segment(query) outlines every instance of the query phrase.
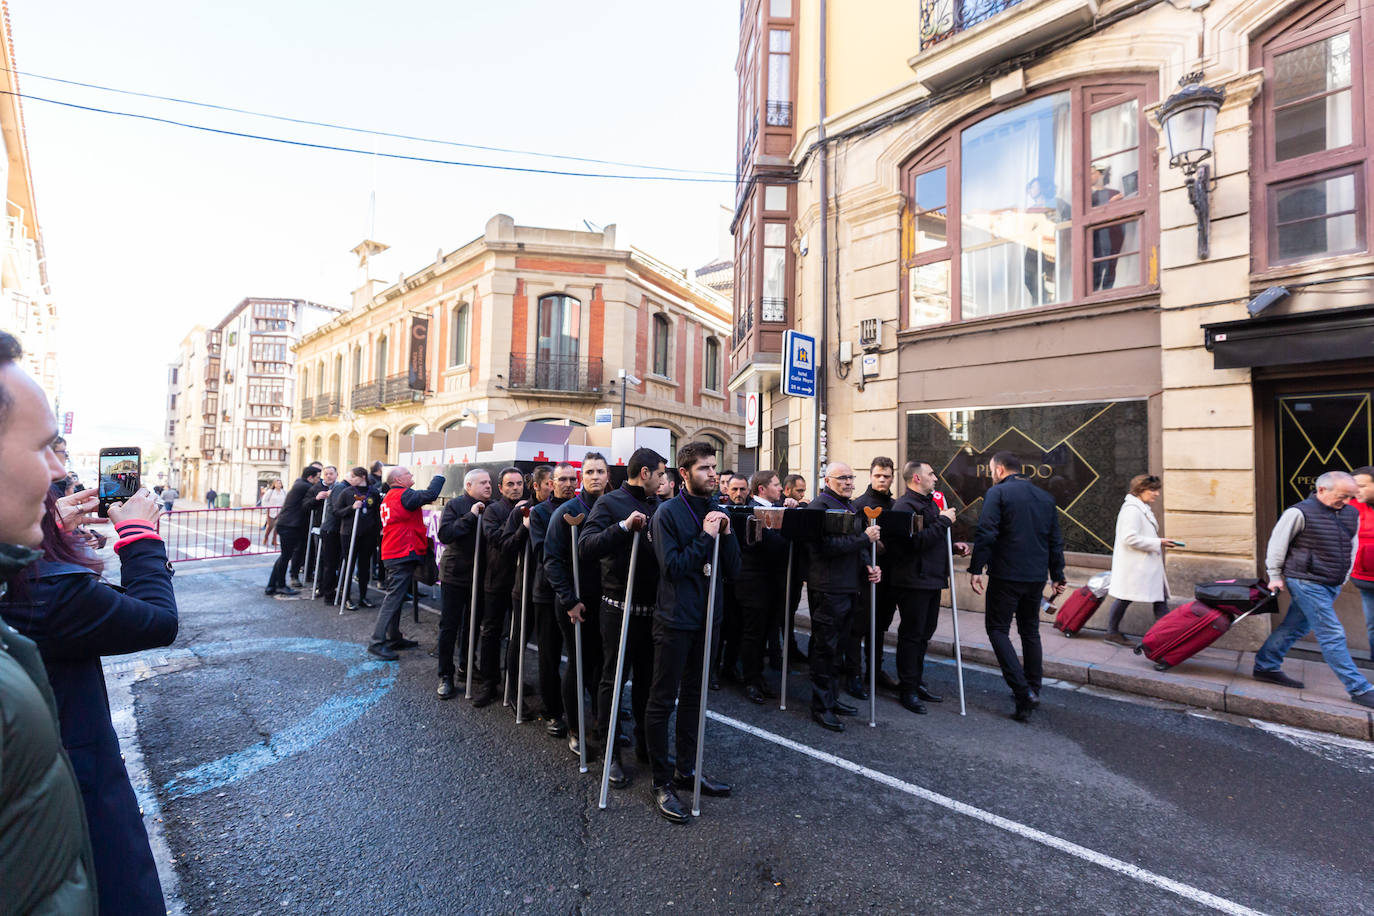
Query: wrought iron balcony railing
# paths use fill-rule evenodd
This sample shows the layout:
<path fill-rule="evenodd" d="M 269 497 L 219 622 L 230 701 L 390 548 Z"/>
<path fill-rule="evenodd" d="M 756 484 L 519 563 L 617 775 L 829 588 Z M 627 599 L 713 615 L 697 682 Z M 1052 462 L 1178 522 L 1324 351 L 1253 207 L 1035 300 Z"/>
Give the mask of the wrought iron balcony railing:
<path fill-rule="evenodd" d="M 409 374 L 399 374 L 380 380 L 355 386 L 352 395 L 352 406 L 354 410 L 374 410 L 398 404 L 419 402 L 423 400 L 426 393 L 409 388 Z"/>
<path fill-rule="evenodd" d="M 793 105 L 790 101 L 767 101 L 766 122 L 768 126 L 791 126 Z"/>
<path fill-rule="evenodd" d="M 786 320 L 786 309 L 787 303 L 785 298 L 763 297 L 761 301 L 761 321 L 776 322 L 782 322 Z"/>
<path fill-rule="evenodd" d="M 1021 0 L 921 0 L 920 15 L 920 48 L 924 50 L 976 25 L 1021 2 Z"/>
<path fill-rule="evenodd" d="M 511 353 L 508 388 L 514 390 L 528 390 L 549 391 L 598 397 L 603 391 L 603 360 L 599 358 L 553 357 L 540 357 L 536 354 Z"/>
<path fill-rule="evenodd" d="M 314 411 L 314 401 L 311 397 L 306 397 L 301 400 L 298 416 L 300 420 L 307 420 L 311 419 L 315 416 Z"/>
<path fill-rule="evenodd" d="M 332 418 L 340 415 L 342 406 L 340 397 L 332 394 L 322 394 L 315 397 L 313 401 L 313 417 L 318 418 Z"/>

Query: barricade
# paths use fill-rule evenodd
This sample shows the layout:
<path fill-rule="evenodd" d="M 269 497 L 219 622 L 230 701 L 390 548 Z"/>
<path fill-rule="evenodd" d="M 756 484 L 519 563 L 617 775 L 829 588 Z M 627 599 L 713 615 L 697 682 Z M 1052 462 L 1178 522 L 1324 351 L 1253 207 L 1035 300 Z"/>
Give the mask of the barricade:
<path fill-rule="evenodd" d="M 161 516 L 159 531 L 166 545 L 169 560 L 174 563 L 231 557 L 278 554 L 279 547 L 262 544 L 268 509 L 261 507 L 179 510 Z"/>

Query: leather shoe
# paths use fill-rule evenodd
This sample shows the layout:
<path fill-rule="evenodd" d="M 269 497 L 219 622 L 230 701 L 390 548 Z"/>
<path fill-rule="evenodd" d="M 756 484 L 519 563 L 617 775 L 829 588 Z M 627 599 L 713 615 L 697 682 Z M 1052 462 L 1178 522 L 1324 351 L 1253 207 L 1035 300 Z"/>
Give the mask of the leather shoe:
<path fill-rule="evenodd" d="M 388 643 L 389 647 L 394 650 L 403 650 L 416 648 L 420 645 L 418 641 L 413 640 L 401 637 L 392 640 Z"/>
<path fill-rule="evenodd" d="M 580 757 L 579 736 L 575 733 L 568 732 L 567 743 L 569 749 L 575 757 Z"/>
<path fill-rule="evenodd" d="M 278 587 L 275 591 L 275 595 L 280 596 L 292 597 L 299 595 L 299 591 L 297 589 L 288 587 Z"/>
<path fill-rule="evenodd" d="M 1288 676 L 1280 670 L 1270 671 L 1256 668 L 1251 672 L 1254 679 L 1300 690 L 1304 687 L 1304 683 Z"/>
<path fill-rule="evenodd" d="M 869 692 L 860 675 L 854 675 L 848 679 L 846 686 L 846 691 L 852 696 L 861 700 L 865 700 L 869 699 Z"/>
<path fill-rule="evenodd" d="M 390 661 L 394 661 L 399 659 L 399 655 L 388 647 L 385 642 L 371 643 L 367 648 L 368 653 L 379 659 Z"/>
<path fill-rule="evenodd" d="M 378 606 L 375 603 L 371 602 L 364 598 L 358 600 L 357 606 L 361 608 L 374 608 Z"/>
<path fill-rule="evenodd" d="M 289 580 L 289 586 L 294 589 L 299 590 L 303 589 L 304 585 L 299 577 L 294 577 Z"/>
<path fill-rule="evenodd" d="M 358 610 L 358 605 L 354 601 L 350 599 L 346 599 L 344 605 L 345 610 L 353 611 Z"/>
<path fill-rule="evenodd" d="M 562 738 L 568 735 L 568 726 L 562 716 L 553 718 L 546 726 L 546 732 L 551 736 L 557 738 Z"/>
<path fill-rule="evenodd" d="M 690 816 L 673 789 L 671 785 L 655 785 L 653 789 L 653 796 L 656 809 L 663 818 L 675 824 L 685 824 L 689 822 Z"/>
<path fill-rule="evenodd" d="M 756 685 L 750 684 L 745 687 L 745 695 L 750 701 L 758 705 L 764 705 L 766 702 L 766 698 L 763 693 Z"/>
<path fill-rule="evenodd" d="M 844 724 L 836 717 L 835 712 L 828 711 L 812 711 L 812 719 L 818 724 L 825 728 L 834 732 L 843 732 L 845 728 Z"/>
<path fill-rule="evenodd" d="M 835 714 L 841 716 L 858 716 L 858 709 L 841 701 L 836 700 L 834 707 Z"/>
<path fill-rule="evenodd" d="M 727 784 L 714 781 L 703 775 L 701 782 L 701 791 L 702 795 L 713 797 L 729 797 L 731 793 L 731 787 Z M 684 774 L 674 771 L 673 784 L 676 788 L 686 791 L 694 790 L 695 786 L 694 776 L 690 774 Z"/>
<path fill-rule="evenodd" d="M 619 789 L 623 789 L 629 786 L 631 782 L 630 776 L 625 771 L 620 761 L 618 753 L 612 755 L 609 771 L 609 785 L 614 788 Z"/>
<path fill-rule="evenodd" d="M 494 689 L 488 688 L 480 688 L 471 700 L 473 708 L 483 708 L 494 702 L 497 697 L 497 693 Z"/>
<path fill-rule="evenodd" d="M 918 714 L 925 714 L 929 711 L 916 694 L 905 694 L 900 698 L 901 705 L 911 712 Z"/>
<path fill-rule="evenodd" d="M 1028 696 L 1025 698 L 1017 698 L 1014 712 L 1012 713 L 1011 718 L 1017 722 L 1028 723 L 1034 708 Z"/>
<path fill-rule="evenodd" d="M 454 684 L 454 680 L 452 676 L 440 676 L 439 683 L 436 692 L 439 700 L 447 700 L 453 698 L 457 692 Z"/>
<path fill-rule="evenodd" d="M 880 669 L 877 674 L 876 678 L 877 686 L 882 689 L 895 692 L 900 690 L 900 682 L 886 671 Z"/>
<path fill-rule="evenodd" d="M 934 703 L 939 703 L 943 701 L 943 696 L 932 693 L 923 683 L 917 687 L 916 694 L 917 698 L 925 702 Z"/>
<path fill-rule="evenodd" d="M 1038 691 L 1033 689 L 1028 692 L 1028 698 L 1030 706 L 1034 709 L 1038 709 L 1040 706 L 1040 696 Z"/>
<path fill-rule="evenodd" d="M 710 677 L 709 684 L 709 689 L 712 691 L 719 691 L 721 688 L 721 680 L 719 672 L 713 670 Z"/>

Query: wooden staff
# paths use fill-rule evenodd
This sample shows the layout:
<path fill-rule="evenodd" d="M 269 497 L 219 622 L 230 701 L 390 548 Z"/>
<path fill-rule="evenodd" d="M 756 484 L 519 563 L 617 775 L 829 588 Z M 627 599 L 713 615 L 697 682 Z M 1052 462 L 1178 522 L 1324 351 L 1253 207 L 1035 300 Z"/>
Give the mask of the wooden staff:
<path fill-rule="evenodd" d="M 876 672 L 882 659 L 881 649 L 877 642 L 876 621 L 876 583 L 870 581 L 870 666 L 870 727 L 876 727 Z M 876 525 L 877 519 L 883 511 L 881 507 L 864 507 L 864 512 L 871 525 Z M 872 542 L 870 546 L 871 550 L 871 565 L 877 567 L 877 542 Z"/>

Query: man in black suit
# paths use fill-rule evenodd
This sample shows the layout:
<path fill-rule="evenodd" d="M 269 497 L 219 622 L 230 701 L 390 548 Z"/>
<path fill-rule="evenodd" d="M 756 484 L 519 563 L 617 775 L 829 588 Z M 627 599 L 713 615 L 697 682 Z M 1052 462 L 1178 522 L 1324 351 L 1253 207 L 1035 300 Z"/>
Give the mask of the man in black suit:
<path fill-rule="evenodd" d="M 1006 451 L 995 454 L 989 462 L 994 484 L 985 497 L 978 524 L 969 572 L 974 593 L 983 594 L 985 567 L 988 571 L 985 619 L 987 632 L 1005 678 L 1015 697 L 1014 720 L 1026 723 L 1038 703 L 1043 674 L 1038 614 L 1048 573 L 1056 597 L 1065 590 L 1063 540 L 1054 499 L 1020 473 L 1023 464 L 1015 454 Z M 1014 618 L 1021 639 L 1024 668 L 1008 635 Z"/>
<path fill-rule="evenodd" d="M 288 493 L 276 519 L 276 528 L 280 541 L 281 553 L 273 568 L 265 591 L 265 595 L 290 597 L 299 594 L 297 589 L 288 587 L 286 580 L 287 569 L 302 539 L 307 536 L 310 506 L 306 504 L 307 496 L 322 472 L 313 466 L 306 466 Z"/>

